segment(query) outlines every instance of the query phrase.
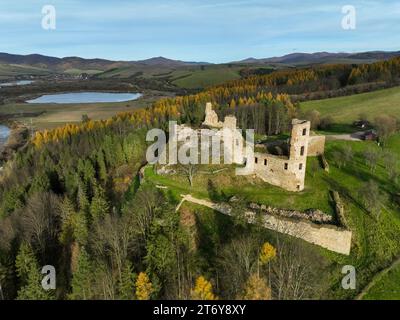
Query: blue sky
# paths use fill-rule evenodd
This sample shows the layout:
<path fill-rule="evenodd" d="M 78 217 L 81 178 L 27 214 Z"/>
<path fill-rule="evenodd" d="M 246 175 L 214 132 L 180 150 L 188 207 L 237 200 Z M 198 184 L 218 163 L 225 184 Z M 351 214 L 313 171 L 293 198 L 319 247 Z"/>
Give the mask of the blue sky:
<path fill-rule="evenodd" d="M 374 50 L 400 50 L 400 0 L 375 1 L 371 0 L 355 1 L 351 0 L 341 1 L 332 0 L 328 1 L 305 0 L 299 1 L 277 0 L 180 0 L 43 0 L 0 0 L 0 52 L 24 54 L 37 53 L 61 57 L 68 56 L 97 57 L 118 60 L 137 60 L 157 56 L 161 56 L 189 61 L 228 62 L 251 57 L 261 58 L 282 55 L 294 52 L 314 52 L 319 51 L 342 52 L 356 52 Z M 57 15 L 57 30 L 45 30 L 41 28 L 42 7 L 49 4 L 55 6 Z M 343 15 L 341 11 L 343 5 L 353 5 L 357 11 L 357 26 L 355 30 L 343 30 L 341 26 Z"/>

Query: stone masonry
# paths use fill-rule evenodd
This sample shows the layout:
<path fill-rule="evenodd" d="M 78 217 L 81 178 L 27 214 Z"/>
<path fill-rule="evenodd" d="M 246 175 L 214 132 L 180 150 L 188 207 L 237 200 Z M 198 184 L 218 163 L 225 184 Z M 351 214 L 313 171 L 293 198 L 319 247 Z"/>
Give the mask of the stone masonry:
<path fill-rule="evenodd" d="M 278 156 L 265 153 L 255 153 L 255 171 L 257 176 L 269 183 L 281 187 L 286 190 L 296 192 L 304 190 L 306 166 L 308 153 L 308 143 L 310 131 L 310 121 L 293 119 L 292 124 L 291 136 L 289 144 L 289 156 Z"/>

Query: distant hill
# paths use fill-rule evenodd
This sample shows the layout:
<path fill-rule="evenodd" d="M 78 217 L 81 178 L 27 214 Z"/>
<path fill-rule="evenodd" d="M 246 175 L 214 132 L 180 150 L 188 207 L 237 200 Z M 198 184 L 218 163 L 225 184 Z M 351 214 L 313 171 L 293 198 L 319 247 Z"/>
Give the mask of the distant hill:
<path fill-rule="evenodd" d="M 332 63 L 352 63 L 373 62 L 375 61 L 389 59 L 393 57 L 400 56 L 400 51 L 393 52 L 377 51 L 370 51 L 372 52 L 352 53 L 331 53 L 327 52 L 307 53 L 293 53 L 279 57 L 265 58 L 260 59 L 252 58 L 234 62 L 234 63 L 249 64 L 291 64 L 295 65 L 300 64 Z"/>
<path fill-rule="evenodd" d="M 186 62 L 177 60 L 173 60 L 162 57 L 156 57 L 145 60 L 137 61 L 114 61 L 103 59 L 86 59 L 78 57 L 70 57 L 60 58 L 36 54 L 24 55 L 20 55 L 4 53 L 0 53 L 0 64 L 12 64 L 23 65 L 47 69 L 55 71 L 63 71 L 71 69 L 76 69 L 89 70 L 87 69 L 105 71 L 110 69 L 134 66 L 151 66 L 174 67 L 188 66 L 193 65 L 206 64 L 208 63 L 196 62 Z"/>
<path fill-rule="evenodd" d="M 140 64 L 152 66 L 156 66 L 175 67 L 185 66 L 198 65 L 207 65 L 210 63 L 204 62 L 187 62 L 185 61 L 168 59 L 164 57 L 155 57 L 149 59 L 137 61 L 130 62 L 130 64 Z"/>
<path fill-rule="evenodd" d="M 67 57 L 61 58 L 35 54 L 23 55 L 4 53 L 0 53 L 0 80 L 3 81 L 11 78 L 57 74 L 64 74 L 70 76 L 85 73 L 99 79 L 105 79 L 110 78 L 119 79 L 134 78 L 143 82 L 148 86 L 166 82 L 168 87 L 174 85 L 185 88 L 200 88 L 221 83 L 225 81 L 240 78 L 242 69 L 265 69 L 272 70 L 291 67 L 310 66 L 316 64 L 337 63 L 352 64 L 371 63 L 400 55 L 400 51 L 393 52 L 371 51 L 372 52 L 348 53 L 331 53 L 327 52 L 305 53 L 293 53 L 279 57 L 263 58 L 265 59 L 249 58 L 241 61 L 219 64 L 214 64 L 203 62 L 184 61 L 169 59 L 161 56 L 137 61 L 116 61 L 98 58 L 92 59 L 87 59 L 79 57 Z"/>

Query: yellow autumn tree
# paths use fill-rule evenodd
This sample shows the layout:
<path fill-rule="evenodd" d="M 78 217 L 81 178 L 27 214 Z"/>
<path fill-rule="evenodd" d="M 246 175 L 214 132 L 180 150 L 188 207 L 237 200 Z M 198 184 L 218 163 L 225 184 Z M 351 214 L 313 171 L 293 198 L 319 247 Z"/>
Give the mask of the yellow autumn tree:
<path fill-rule="evenodd" d="M 271 289 L 267 286 L 266 281 L 263 277 L 261 277 L 256 274 L 252 274 L 249 278 L 247 282 L 244 290 L 244 294 L 240 297 L 243 300 L 271 300 Z"/>
<path fill-rule="evenodd" d="M 219 298 L 213 293 L 212 288 L 212 284 L 206 279 L 202 276 L 201 276 L 196 279 L 195 287 L 192 291 L 192 299 L 197 300 L 216 300 Z"/>
<path fill-rule="evenodd" d="M 153 291 L 152 283 L 150 281 L 146 273 L 141 272 L 138 276 L 136 283 L 136 296 L 138 300 L 150 300 L 151 295 Z"/>
<path fill-rule="evenodd" d="M 263 265 L 267 264 L 269 262 L 274 258 L 276 257 L 276 250 L 270 243 L 266 242 L 265 242 L 261 248 L 261 251 L 259 256 L 260 264 Z"/>

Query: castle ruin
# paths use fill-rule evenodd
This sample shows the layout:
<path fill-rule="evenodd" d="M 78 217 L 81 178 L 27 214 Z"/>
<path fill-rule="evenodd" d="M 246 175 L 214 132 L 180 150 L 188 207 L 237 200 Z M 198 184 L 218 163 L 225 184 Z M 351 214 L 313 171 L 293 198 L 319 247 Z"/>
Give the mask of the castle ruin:
<path fill-rule="evenodd" d="M 276 186 L 280 187 L 289 191 L 298 192 L 304 190 L 305 184 L 305 177 L 307 161 L 307 156 L 316 156 L 324 153 L 325 141 L 325 136 L 319 136 L 311 135 L 310 128 L 310 121 L 293 119 L 291 125 L 291 133 L 288 145 L 288 155 L 277 155 L 259 152 L 254 152 L 254 160 L 246 159 L 246 161 L 254 161 L 254 174 L 264 181 Z M 225 128 L 236 129 L 236 125 L 237 121 L 235 116 L 226 116 L 223 123 L 218 120 L 218 116 L 212 108 L 211 102 L 206 104 L 206 116 L 203 125 L 212 128 Z"/>

